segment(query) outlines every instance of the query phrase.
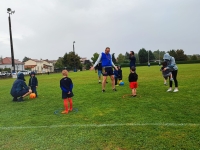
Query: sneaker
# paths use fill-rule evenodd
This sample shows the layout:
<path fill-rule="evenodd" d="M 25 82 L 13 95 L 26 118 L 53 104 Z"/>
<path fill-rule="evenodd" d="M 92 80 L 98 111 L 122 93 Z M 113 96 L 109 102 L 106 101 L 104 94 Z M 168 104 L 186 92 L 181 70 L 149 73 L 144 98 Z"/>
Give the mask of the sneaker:
<path fill-rule="evenodd" d="M 115 87 L 113 90 L 113 91 L 117 91 Z"/>
<path fill-rule="evenodd" d="M 164 85 L 167 86 L 167 83 L 165 81 Z"/>
<path fill-rule="evenodd" d="M 172 90 L 172 88 L 170 88 L 166 91 L 169 92 L 173 91 Z"/>
<path fill-rule="evenodd" d="M 64 114 L 68 114 L 68 111 L 65 110 L 60 113 Z"/>
<path fill-rule="evenodd" d="M 176 87 L 173 92 L 178 92 L 179 91 Z"/>
<path fill-rule="evenodd" d="M 73 108 L 71 108 L 67 111 L 73 111 Z"/>
<path fill-rule="evenodd" d="M 21 97 L 16 101 L 19 102 L 23 102 L 23 100 L 24 102 L 23 97 Z"/>
<path fill-rule="evenodd" d="M 102 90 L 102 92 L 105 92 L 105 90 Z"/>
<path fill-rule="evenodd" d="M 172 79 L 171 77 L 170 81 L 174 81 L 173 77 Z"/>
<path fill-rule="evenodd" d="M 18 101 L 17 97 L 14 97 L 13 99 L 13 103 L 14 102 Z"/>

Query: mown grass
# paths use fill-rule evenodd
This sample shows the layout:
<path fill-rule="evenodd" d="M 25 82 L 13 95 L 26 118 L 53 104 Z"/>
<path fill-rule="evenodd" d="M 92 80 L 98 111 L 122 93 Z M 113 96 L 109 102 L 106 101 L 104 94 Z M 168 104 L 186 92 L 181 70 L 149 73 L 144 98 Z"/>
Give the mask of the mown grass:
<path fill-rule="evenodd" d="M 129 68 L 122 68 L 125 85 L 117 87 L 117 92 L 112 91 L 110 80 L 106 87 L 106 93 L 101 93 L 101 84 L 98 84 L 97 75 L 94 71 L 70 72 L 69 77 L 73 80 L 74 86 L 74 95 L 73 99 L 74 105 L 74 111 L 66 115 L 59 114 L 63 107 L 63 102 L 61 98 L 61 91 L 59 87 L 59 81 L 62 77 L 61 74 L 39 75 L 37 77 L 39 81 L 38 93 L 39 97 L 33 100 L 27 98 L 25 102 L 19 103 L 12 102 L 12 98 L 9 93 L 14 79 L 10 79 L 0 80 L 0 130 L 1 134 L 0 139 L 0 149 L 56 149 L 60 150 L 69 149 L 85 150 L 90 149 L 94 150 L 99 149 L 108 150 L 112 149 L 116 150 L 133 149 L 199 149 L 200 145 L 200 98 L 199 93 L 200 89 L 199 85 L 200 81 L 200 64 L 190 64 L 186 65 L 179 65 L 178 77 L 179 85 L 179 93 L 166 93 L 167 87 L 163 85 L 163 80 L 160 70 L 160 66 L 142 67 L 137 67 L 137 72 L 139 76 L 137 94 L 137 98 L 132 98 L 126 95 L 131 93 L 128 84 L 128 80 Z M 27 82 L 29 77 L 26 77 Z"/>

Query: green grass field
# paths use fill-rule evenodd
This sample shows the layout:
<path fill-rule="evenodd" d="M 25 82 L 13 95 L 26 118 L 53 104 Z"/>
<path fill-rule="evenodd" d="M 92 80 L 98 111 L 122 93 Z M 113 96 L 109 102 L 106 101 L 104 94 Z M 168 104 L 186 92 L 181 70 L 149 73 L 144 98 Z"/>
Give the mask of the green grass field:
<path fill-rule="evenodd" d="M 75 96 L 73 97 L 74 111 L 66 115 L 60 114 L 63 107 L 63 102 L 61 98 L 61 91 L 59 86 L 59 82 L 62 76 L 61 73 L 46 75 L 38 75 L 39 86 L 37 90 L 39 97 L 36 99 L 31 99 L 25 98 L 25 102 L 17 103 L 12 101 L 10 94 L 10 89 L 15 79 L 10 79 L 0 80 L 0 149 L 31 150 L 43 150 L 47 149 L 52 150 L 117 150 L 150 149 L 199 149 L 200 147 L 200 81 L 200 64 L 187 64 L 183 65 L 178 65 L 179 69 L 177 78 L 179 82 L 179 92 L 175 93 L 165 91 L 169 88 L 163 84 L 163 80 L 160 70 L 160 66 L 142 67 L 137 67 L 137 72 L 139 76 L 137 93 L 137 97 L 133 98 L 128 96 L 131 92 L 128 81 L 129 68 L 122 68 L 125 85 L 117 87 L 117 92 L 112 91 L 111 82 L 109 78 L 105 93 L 101 93 L 101 84 L 98 84 L 97 74 L 92 71 L 70 72 L 69 77 L 73 80 L 74 86 L 73 92 Z M 25 80 L 28 81 L 28 75 Z"/>

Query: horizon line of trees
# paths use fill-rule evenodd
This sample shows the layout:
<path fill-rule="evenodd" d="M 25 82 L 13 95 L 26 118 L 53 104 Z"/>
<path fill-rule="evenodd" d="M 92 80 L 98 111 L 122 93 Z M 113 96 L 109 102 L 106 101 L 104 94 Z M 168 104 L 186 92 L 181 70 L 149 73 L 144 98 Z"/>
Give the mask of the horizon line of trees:
<path fill-rule="evenodd" d="M 163 59 L 163 55 L 166 53 L 168 53 L 175 58 L 176 61 L 180 61 L 195 60 L 200 60 L 200 54 L 199 56 L 195 55 L 190 56 L 183 53 L 185 52 L 181 49 L 174 50 L 174 49 L 167 51 L 168 52 L 157 50 L 152 52 L 151 50 L 147 50 L 144 48 L 143 48 L 139 50 L 139 52 L 134 54 L 136 58 L 136 63 L 145 63 L 157 61 L 162 61 Z M 115 59 L 115 53 L 112 53 L 112 59 L 113 63 L 120 63 L 118 64 L 125 63 L 129 63 L 129 52 L 125 52 L 124 56 L 121 52 Z M 94 53 L 92 58 L 91 59 L 93 64 L 95 63 L 99 55 L 98 53 Z"/>
<path fill-rule="evenodd" d="M 85 60 L 82 64 L 80 60 L 81 57 L 71 51 L 72 52 L 66 53 L 62 56 L 64 57 L 59 57 L 57 61 L 54 66 L 55 68 L 60 69 L 65 69 L 72 70 L 74 69 L 78 70 L 78 69 L 82 70 L 84 68 L 88 70 L 92 65 L 93 64 L 95 63 L 99 56 L 99 53 L 95 52 L 91 58 L 92 61 L 88 60 Z M 164 51 L 160 51 L 159 49 L 152 52 L 151 50 L 146 50 L 145 48 L 141 48 L 138 53 L 136 53 L 134 54 L 136 58 L 136 63 L 146 63 L 160 60 L 161 62 L 163 59 L 163 55 L 167 52 Z M 176 61 L 198 60 L 200 60 L 200 54 L 199 56 L 195 55 L 186 55 L 182 49 L 178 49 L 176 50 L 172 49 L 172 50 L 167 51 L 170 55 L 174 57 Z M 117 57 L 115 57 L 115 53 L 112 53 L 112 59 L 113 63 L 117 63 L 120 64 L 125 63 L 129 63 L 129 52 L 125 52 L 124 56 L 121 52 Z M 30 59 L 29 57 L 24 57 L 23 61 L 21 62 L 24 62 Z"/>

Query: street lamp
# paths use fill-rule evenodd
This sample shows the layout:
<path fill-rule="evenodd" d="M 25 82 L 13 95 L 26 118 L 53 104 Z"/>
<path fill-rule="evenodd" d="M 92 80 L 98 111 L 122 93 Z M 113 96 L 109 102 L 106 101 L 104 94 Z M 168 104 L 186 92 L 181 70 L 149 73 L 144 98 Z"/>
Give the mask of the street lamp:
<path fill-rule="evenodd" d="M 75 46 L 74 45 L 75 41 L 73 41 L 73 46 L 74 58 L 74 72 L 76 72 L 76 68 L 75 57 Z"/>
<path fill-rule="evenodd" d="M 15 13 L 15 11 L 12 11 L 10 7 L 9 9 L 8 7 L 7 12 L 9 15 L 8 19 L 9 23 L 9 27 L 10 37 L 11 53 L 12 64 L 12 68 L 13 70 L 11 71 L 15 73 L 15 68 L 14 55 L 13 44 L 12 35 L 11 24 L 10 13 L 11 15 Z"/>

